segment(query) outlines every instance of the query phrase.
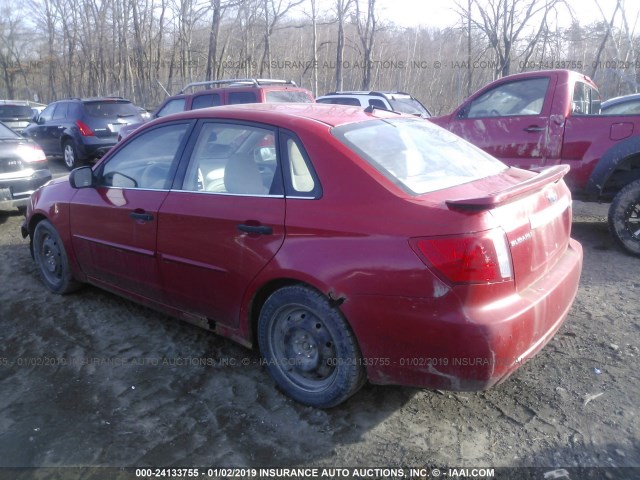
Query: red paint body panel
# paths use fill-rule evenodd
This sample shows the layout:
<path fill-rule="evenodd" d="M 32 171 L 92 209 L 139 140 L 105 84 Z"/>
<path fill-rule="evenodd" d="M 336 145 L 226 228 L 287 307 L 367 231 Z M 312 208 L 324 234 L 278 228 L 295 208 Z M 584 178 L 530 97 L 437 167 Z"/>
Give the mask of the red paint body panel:
<path fill-rule="evenodd" d="M 429 120 L 459 135 L 510 165 L 527 168 L 567 164 L 572 168 L 565 180 L 575 194 L 597 196 L 601 194 L 610 172 L 594 175 L 596 167 L 605 154 L 622 141 L 636 137 L 640 139 L 640 117 L 631 115 L 581 115 L 573 112 L 572 103 L 574 87 L 578 81 L 596 90 L 595 84 L 587 77 L 579 73 L 565 70 L 554 70 L 521 73 L 502 78 L 487 85 L 474 94 L 450 114 Z M 537 78 L 549 78 L 549 84 L 540 115 L 521 115 L 480 118 L 464 118 L 464 112 L 472 102 L 496 87 L 516 81 Z M 637 149 L 622 153 L 612 160 L 620 161 L 640 153 Z"/>
<path fill-rule="evenodd" d="M 323 192 L 318 197 L 221 195 L 173 190 L 135 191 L 119 188 L 84 188 L 76 190 L 62 180 L 37 192 L 28 211 L 31 234 L 39 218 L 48 218 L 60 232 L 78 280 L 91 282 L 176 316 L 197 322 L 245 345 L 253 344 L 254 316 L 264 289 L 282 282 L 307 284 L 333 300 L 354 332 L 371 382 L 464 390 L 483 389 L 502 381 L 549 340 L 565 319 L 577 291 L 582 262 L 582 249 L 570 236 L 570 194 L 563 180 L 563 167 L 542 174 L 509 168 L 493 176 L 420 195 L 409 194 L 332 135 L 332 126 L 375 120 L 387 113 L 369 114 L 359 109 L 332 105 L 264 105 L 197 110 L 159 119 L 140 128 L 96 165 L 96 170 L 116 152 L 156 125 L 188 118 L 252 122 L 295 133 L 305 148 Z M 450 281 L 414 247 L 420 239 L 479 234 L 491 231 L 504 240 L 511 277 L 486 284 L 457 284 Z M 254 236 L 237 230 L 238 223 L 272 227 L 272 235 Z M 152 213 L 154 222 L 143 222 L 129 217 L 130 211 Z M 177 163 L 189 161 L 187 152 Z"/>

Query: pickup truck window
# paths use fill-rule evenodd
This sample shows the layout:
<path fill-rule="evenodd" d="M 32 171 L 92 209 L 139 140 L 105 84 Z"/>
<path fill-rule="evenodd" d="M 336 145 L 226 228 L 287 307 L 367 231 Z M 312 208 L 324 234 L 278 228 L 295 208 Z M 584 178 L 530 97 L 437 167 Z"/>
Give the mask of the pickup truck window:
<path fill-rule="evenodd" d="M 591 115 L 600 113 L 600 96 L 598 91 L 587 84 L 582 82 L 576 82 L 574 89 L 572 103 L 572 113 L 575 115 Z"/>
<path fill-rule="evenodd" d="M 547 77 L 519 80 L 501 84 L 490 90 L 474 100 L 470 104 L 462 113 L 462 118 L 477 118 L 490 117 L 513 116 L 540 115 L 542 110 L 549 82 Z"/>

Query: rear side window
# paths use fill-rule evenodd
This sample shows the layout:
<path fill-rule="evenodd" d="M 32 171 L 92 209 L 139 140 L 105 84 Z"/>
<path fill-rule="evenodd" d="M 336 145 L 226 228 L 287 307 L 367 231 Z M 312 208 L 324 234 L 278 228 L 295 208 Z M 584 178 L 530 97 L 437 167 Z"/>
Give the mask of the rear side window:
<path fill-rule="evenodd" d="M 298 91 L 266 91 L 266 103 L 312 103 L 313 99 L 309 95 L 304 92 Z"/>
<path fill-rule="evenodd" d="M 232 92 L 228 94 L 229 104 L 237 104 L 254 103 L 258 102 L 256 94 L 253 92 Z"/>
<path fill-rule="evenodd" d="M 105 101 L 99 101 L 97 102 L 88 102 L 84 104 L 87 115 L 97 118 L 135 117 L 139 115 L 135 107 L 129 102 Z"/>
<path fill-rule="evenodd" d="M 598 91 L 585 83 L 581 82 L 576 82 L 574 89 L 572 103 L 572 113 L 575 115 L 591 115 L 600 113 L 600 96 Z"/>
<path fill-rule="evenodd" d="M 193 110 L 221 105 L 220 95 L 216 93 L 206 94 L 195 96 L 192 101 L 191 109 Z"/>
<path fill-rule="evenodd" d="M 500 173 L 507 168 L 504 164 L 457 136 L 427 121 L 415 119 L 375 120 L 342 126 L 332 129 L 332 134 L 394 183 L 412 195 L 418 195 L 459 185 Z"/>

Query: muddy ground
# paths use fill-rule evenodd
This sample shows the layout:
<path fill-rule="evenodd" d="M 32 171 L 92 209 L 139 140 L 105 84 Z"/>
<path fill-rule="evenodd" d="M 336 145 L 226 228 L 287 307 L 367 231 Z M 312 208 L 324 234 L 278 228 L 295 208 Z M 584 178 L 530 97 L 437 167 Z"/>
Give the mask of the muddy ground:
<path fill-rule="evenodd" d="M 0 214 L 0 467 L 81 466 L 178 467 L 267 466 L 390 467 L 614 466 L 640 467 L 640 259 L 627 256 L 613 243 L 606 226 L 606 206 L 574 202 L 574 235 L 584 246 L 585 262 L 579 295 L 564 327 L 539 355 L 516 372 L 507 382 L 484 393 L 449 393 L 398 387 L 367 386 L 343 406 L 324 411 L 298 405 L 277 391 L 257 356 L 230 341 L 172 319 L 90 286 L 66 297 L 49 293 L 40 282 L 26 242 L 18 233 L 22 218 L 17 211 Z M 210 366 L 192 365 L 204 359 Z"/>

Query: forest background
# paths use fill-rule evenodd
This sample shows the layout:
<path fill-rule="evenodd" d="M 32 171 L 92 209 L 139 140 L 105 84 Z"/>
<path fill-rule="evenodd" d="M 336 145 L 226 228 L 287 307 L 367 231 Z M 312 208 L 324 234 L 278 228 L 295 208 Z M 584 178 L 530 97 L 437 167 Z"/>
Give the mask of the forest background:
<path fill-rule="evenodd" d="M 233 78 L 288 78 L 320 95 L 330 91 L 360 89 L 408 91 L 418 98 L 436 115 L 449 112 L 469 94 L 496 78 L 523 71 L 562 68 L 580 71 L 594 79 L 604 99 L 640 91 L 640 42 L 638 13 L 622 0 L 585 0 L 574 6 L 570 0 L 459 0 L 435 4 L 425 0 L 417 11 L 414 26 L 393 22 L 395 9 L 411 8 L 411 2 L 376 0 L 26 0 L 2 0 L 0 4 L 0 98 L 31 100 L 45 103 L 62 98 L 109 95 L 125 97 L 151 110 L 169 93 L 174 94 L 189 82 Z M 444 8 L 448 10 L 449 25 L 428 17 Z"/>

